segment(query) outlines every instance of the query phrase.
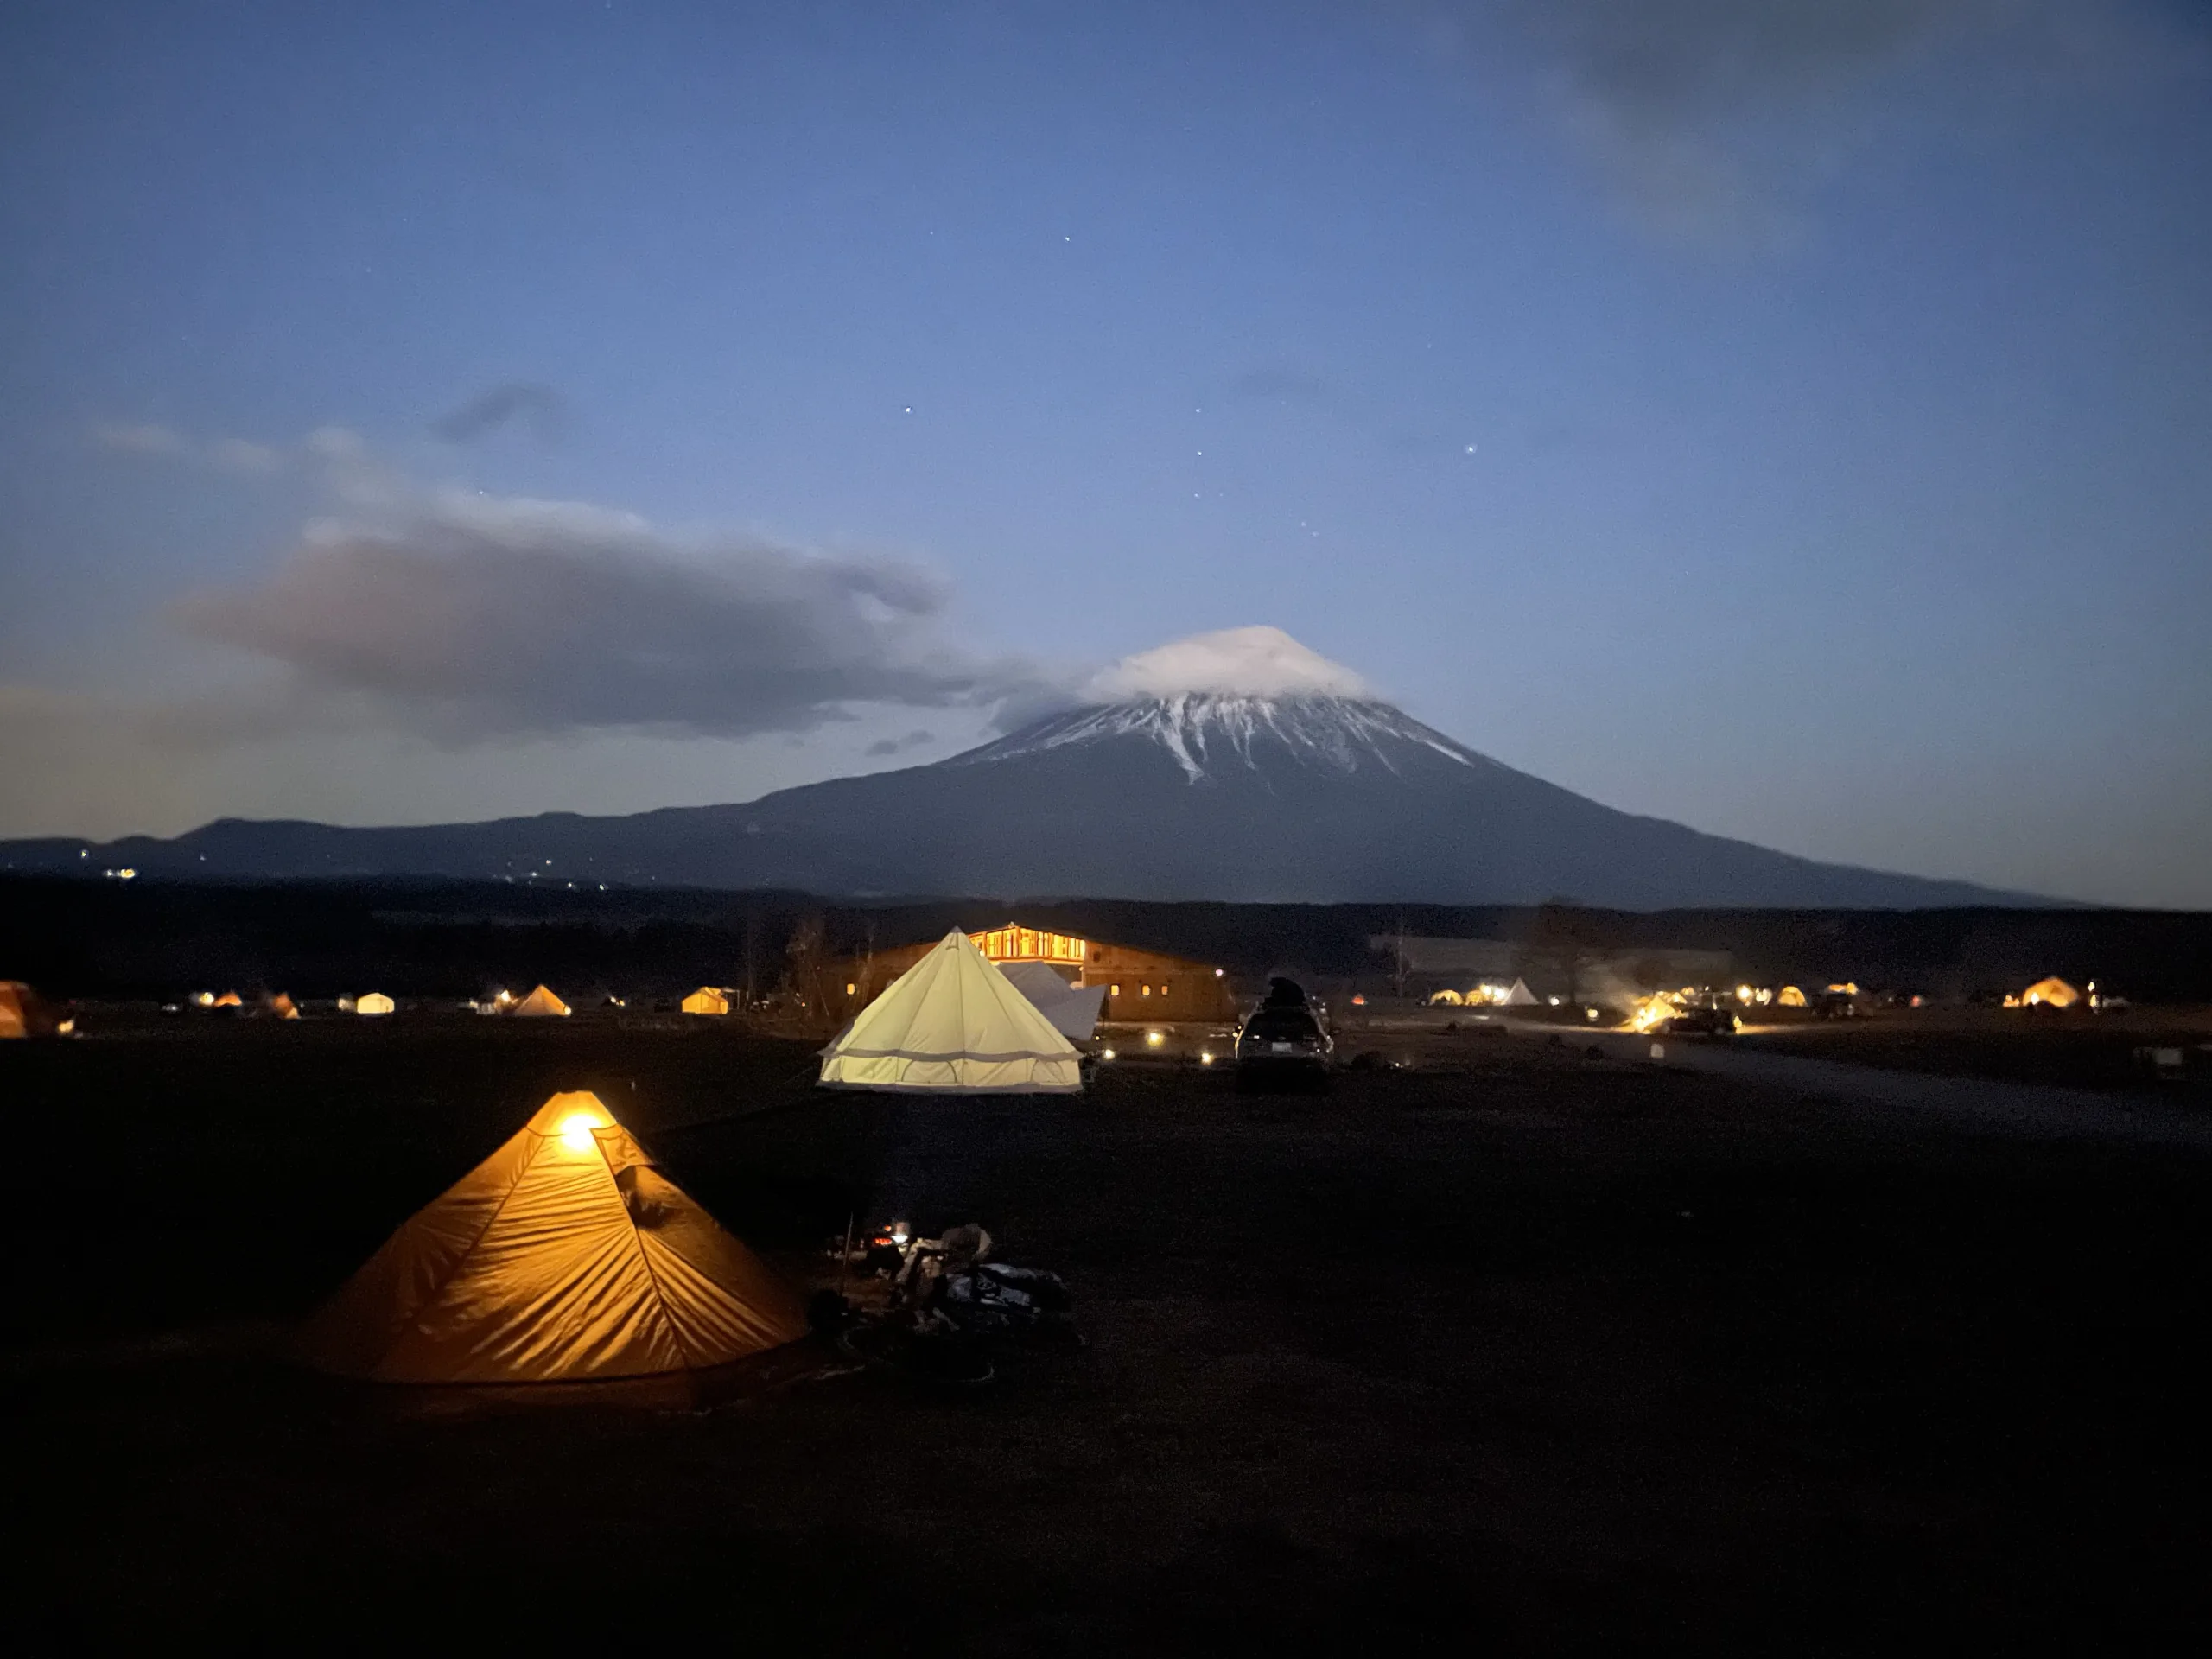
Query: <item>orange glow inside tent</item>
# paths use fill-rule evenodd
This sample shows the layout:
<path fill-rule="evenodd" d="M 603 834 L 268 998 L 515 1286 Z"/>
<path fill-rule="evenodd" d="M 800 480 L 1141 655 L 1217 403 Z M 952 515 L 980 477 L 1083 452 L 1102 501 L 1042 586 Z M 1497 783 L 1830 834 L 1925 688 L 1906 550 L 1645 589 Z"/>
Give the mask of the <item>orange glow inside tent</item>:
<path fill-rule="evenodd" d="M 2081 993 L 2068 982 L 2053 975 L 2039 981 L 2020 994 L 2018 1001 L 2021 1006 L 2063 1008 L 2073 1007 L 2081 1001 Z"/>
<path fill-rule="evenodd" d="M 524 1017 L 566 1017 L 571 1013 L 570 1007 L 542 982 L 527 996 L 516 1002 L 510 1012 L 515 1015 Z"/>
<path fill-rule="evenodd" d="M 339 1375 L 400 1383 L 527 1383 L 613 1380 L 709 1370 L 803 1338 L 807 1324 L 797 1294 L 665 1176 L 594 1095 L 581 1091 L 553 1095 L 503 1147 L 400 1228 L 305 1328 L 299 1350 L 309 1364 Z"/>
<path fill-rule="evenodd" d="M 216 1007 L 239 1007 L 243 1006 L 243 998 L 236 990 L 227 990 L 213 999 L 209 1006 Z"/>
<path fill-rule="evenodd" d="M 69 1022 L 60 1022 L 30 985 L 21 982 L 0 981 L 0 1040 L 48 1035 L 69 1029 Z"/>
<path fill-rule="evenodd" d="M 681 1011 L 686 1014 L 704 1015 L 727 1015 L 729 1011 L 729 998 L 717 988 L 702 986 L 682 999 Z"/>

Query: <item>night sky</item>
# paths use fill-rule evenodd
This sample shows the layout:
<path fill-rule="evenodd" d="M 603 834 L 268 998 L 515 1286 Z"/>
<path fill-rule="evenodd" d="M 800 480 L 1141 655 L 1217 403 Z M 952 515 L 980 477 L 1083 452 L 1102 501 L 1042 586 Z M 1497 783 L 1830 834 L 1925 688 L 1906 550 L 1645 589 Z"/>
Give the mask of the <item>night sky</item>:
<path fill-rule="evenodd" d="M 792 782 L 944 756 L 1122 657 L 1207 630 L 1274 625 L 1468 745 L 1611 804 L 1808 855 L 2096 900 L 2212 906 L 2212 23 L 2199 6 L 2058 0 L 1498 0 L 1497 3 L 675 5 L 17 4 L 0 10 L 0 834 L 171 832 L 223 814 L 397 822 L 741 799 Z"/>

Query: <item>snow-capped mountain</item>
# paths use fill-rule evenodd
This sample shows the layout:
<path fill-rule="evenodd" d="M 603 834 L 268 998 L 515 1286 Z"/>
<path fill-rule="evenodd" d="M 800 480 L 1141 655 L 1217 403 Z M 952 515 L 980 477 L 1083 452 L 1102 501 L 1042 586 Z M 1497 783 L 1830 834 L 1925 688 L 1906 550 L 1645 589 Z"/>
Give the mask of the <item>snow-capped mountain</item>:
<path fill-rule="evenodd" d="M 1527 903 L 1557 896 L 1622 908 L 1751 906 L 1897 907 L 2033 902 L 1970 885 L 1815 862 L 1604 806 L 1485 757 L 1383 702 L 1359 677 L 1268 627 L 1201 636 L 1128 658 L 1086 683 L 1070 706 L 948 760 L 779 791 L 750 803 L 591 818 L 569 814 L 415 829 L 364 829 L 224 819 L 169 842 L 141 837 L 96 848 L 75 840 L 0 843 L 0 868 L 82 869 L 128 864 L 146 874 L 276 877 L 401 874 L 802 889 L 831 895 L 1074 896 L 1162 899 Z"/>
<path fill-rule="evenodd" d="M 1001 762 L 1064 747 L 1132 737 L 1160 743 L 1194 784 L 1235 766 L 1255 771 L 1285 762 L 1352 774 L 1367 766 L 1396 773 L 1407 744 L 1430 750 L 1465 766 L 1481 767 L 1496 764 L 1384 702 L 1337 696 L 1302 695 L 1273 698 L 1200 693 L 1073 709 L 957 758 L 946 764 L 973 765 Z"/>

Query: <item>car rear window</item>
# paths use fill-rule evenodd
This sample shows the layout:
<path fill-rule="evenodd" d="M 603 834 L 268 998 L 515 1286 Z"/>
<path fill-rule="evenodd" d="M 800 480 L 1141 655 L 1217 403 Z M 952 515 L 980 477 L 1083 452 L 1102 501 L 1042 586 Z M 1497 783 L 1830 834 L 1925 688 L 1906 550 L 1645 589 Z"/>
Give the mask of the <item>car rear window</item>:
<path fill-rule="evenodd" d="M 1302 1010 L 1263 1010 L 1253 1015 L 1247 1027 L 1248 1034 L 1260 1039 L 1273 1040 L 1312 1039 L 1317 1030 L 1316 1023 L 1311 1014 Z"/>

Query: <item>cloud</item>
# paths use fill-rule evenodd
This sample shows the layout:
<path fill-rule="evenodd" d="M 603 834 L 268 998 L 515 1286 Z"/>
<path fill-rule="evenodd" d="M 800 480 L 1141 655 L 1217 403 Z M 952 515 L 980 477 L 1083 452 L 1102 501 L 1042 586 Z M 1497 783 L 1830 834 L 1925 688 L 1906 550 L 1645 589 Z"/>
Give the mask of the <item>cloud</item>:
<path fill-rule="evenodd" d="M 920 708 L 991 705 L 1036 683 L 1038 671 L 1014 659 L 983 658 L 945 643 L 938 629 L 949 592 L 937 575 L 896 559 L 818 555 L 755 537 L 682 544 L 638 517 L 588 505 L 449 492 L 371 497 L 375 512 L 311 524 L 292 552 L 265 578 L 245 588 L 194 594 L 175 609 L 187 633 L 280 665 L 289 681 L 284 702 L 326 709 L 372 709 L 382 718 L 448 743 L 611 728 L 730 736 L 810 731 L 868 702 Z M 340 468 L 359 468 L 371 458 L 333 432 L 317 435 L 318 451 Z"/>
<path fill-rule="evenodd" d="M 1863 143 L 1880 119 L 1882 84 L 1941 53 L 2033 71 L 2020 85 L 2048 92 L 2056 78 L 2098 73 L 2087 66 L 2115 41 L 2150 27 L 2132 10 L 2081 0 L 1418 0 L 1431 41 L 1444 55 L 1486 63 L 1535 56 L 1538 79 L 1550 81 L 1570 130 L 1598 164 L 1625 207 L 1649 227 L 1675 239 L 1738 248 L 1789 241 L 1804 192 Z"/>
<path fill-rule="evenodd" d="M 281 470 L 288 460 L 282 449 L 238 437 L 224 437 L 201 442 L 160 424 L 94 423 L 91 429 L 92 442 L 109 451 L 138 457 L 179 460 L 244 476 L 264 476 Z"/>
<path fill-rule="evenodd" d="M 467 444 L 512 422 L 523 422 L 540 441 L 549 442 L 557 437 L 566 424 L 567 404 L 554 389 L 538 383 L 509 382 L 486 389 L 431 424 L 432 433 L 450 444 Z"/>
<path fill-rule="evenodd" d="M 244 475 L 264 475 L 278 471 L 284 462 L 281 453 L 271 447 L 238 438 L 225 438 L 208 447 L 207 454 L 210 462 L 223 470 Z"/>
<path fill-rule="evenodd" d="M 935 734 L 927 729 L 915 729 L 900 737 L 880 739 L 868 745 L 864 753 L 871 757 L 889 756 L 937 741 Z"/>
<path fill-rule="evenodd" d="M 1579 0 L 1540 8 L 1535 25 L 1560 53 L 1572 84 L 1572 116 L 1580 134 L 1644 219 L 1673 236 L 1738 243 L 1770 241 L 1788 232 L 1779 173 L 1803 168 L 1823 150 L 1850 142 L 1840 101 L 1880 75 L 1953 35 L 2000 21 L 2013 9 L 1998 0 Z"/>
<path fill-rule="evenodd" d="M 1089 701 L 1110 702 L 1202 694 L 1268 697 L 1326 696 L 1365 698 L 1376 695 L 1368 683 L 1352 670 L 1325 658 L 1274 626 L 1250 626 L 1193 636 L 1125 658 L 1092 677 L 1082 690 Z"/>

